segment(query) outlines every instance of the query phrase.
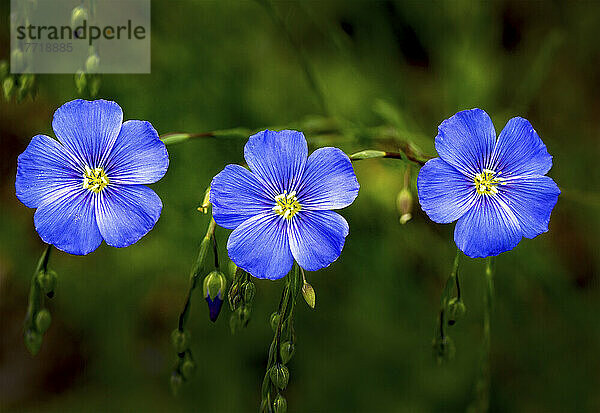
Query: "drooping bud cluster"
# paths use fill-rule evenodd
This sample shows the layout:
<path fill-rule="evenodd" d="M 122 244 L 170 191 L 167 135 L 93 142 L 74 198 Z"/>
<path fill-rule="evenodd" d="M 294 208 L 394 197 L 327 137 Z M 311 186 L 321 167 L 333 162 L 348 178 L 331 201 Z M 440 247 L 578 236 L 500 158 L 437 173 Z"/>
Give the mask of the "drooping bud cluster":
<path fill-rule="evenodd" d="M 230 319 L 230 327 L 233 335 L 240 328 L 245 328 L 248 324 L 250 320 L 254 298 L 256 293 L 256 285 L 251 281 L 250 276 L 247 272 L 239 268 L 232 262 L 230 262 L 230 270 L 233 280 L 228 295 L 229 302 L 232 313 Z"/>
<path fill-rule="evenodd" d="M 36 355 L 41 348 L 44 333 L 49 329 L 51 322 L 51 316 L 50 312 L 45 306 L 45 298 L 53 298 L 55 289 L 57 277 L 56 272 L 47 268 L 49 257 L 50 247 L 47 247 L 38 264 L 38 268 L 33 276 L 30 289 L 29 303 L 25 323 L 24 338 L 25 344 L 28 350 L 32 355 Z"/>

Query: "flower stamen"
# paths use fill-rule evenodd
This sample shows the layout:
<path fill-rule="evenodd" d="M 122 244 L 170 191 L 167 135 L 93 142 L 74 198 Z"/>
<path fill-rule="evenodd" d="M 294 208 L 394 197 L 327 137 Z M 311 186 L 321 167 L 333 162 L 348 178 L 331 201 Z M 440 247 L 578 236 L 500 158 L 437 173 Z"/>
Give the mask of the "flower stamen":
<path fill-rule="evenodd" d="M 110 182 L 108 177 L 102 168 L 96 168 L 92 169 L 86 166 L 85 171 L 83 175 L 83 183 L 82 187 L 91 191 L 97 193 L 101 192 Z"/>
<path fill-rule="evenodd" d="M 474 181 L 477 192 L 482 195 L 487 195 L 491 194 L 494 195 L 498 193 L 497 186 L 503 184 L 504 179 L 498 176 L 501 172 L 496 173 L 495 171 L 488 169 L 484 169 L 481 173 L 475 174 Z"/>
<path fill-rule="evenodd" d="M 301 210 L 301 206 L 296 196 L 296 191 L 292 191 L 288 194 L 286 190 L 284 193 L 276 196 L 275 198 L 276 204 L 272 209 L 276 214 L 280 215 L 284 218 L 290 220 L 297 212 Z"/>

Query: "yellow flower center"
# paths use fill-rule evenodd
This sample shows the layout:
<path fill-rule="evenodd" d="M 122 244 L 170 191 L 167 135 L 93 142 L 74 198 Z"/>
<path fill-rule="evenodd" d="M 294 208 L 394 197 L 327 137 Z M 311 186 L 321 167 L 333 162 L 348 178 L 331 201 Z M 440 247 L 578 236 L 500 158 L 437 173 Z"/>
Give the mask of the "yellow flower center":
<path fill-rule="evenodd" d="M 497 176 L 501 174 L 501 172 L 496 173 L 496 172 L 489 169 L 484 169 L 482 172 L 475 175 L 474 180 L 475 186 L 478 193 L 482 195 L 491 194 L 497 194 L 498 192 L 497 186 L 502 184 L 503 179 Z"/>
<path fill-rule="evenodd" d="M 272 209 L 276 214 L 280 215 L 284 218 L 289 220 L 299 211 L 301 210 L 301 206 L 296 196 L 296 192 L 292 190 L 289 194 L 286 190 L 284 193 L 279 195 L 275 197 L 276 205 Z"/>
<path fill-rule="evenodd" d="M 110 182 L 108 177 L 102 168 L 97 168 L 91 169 L 87 166 L 83 176 L 83 188 L 88 189 L 94 193 L 98 193 L 104 189 Z"/>

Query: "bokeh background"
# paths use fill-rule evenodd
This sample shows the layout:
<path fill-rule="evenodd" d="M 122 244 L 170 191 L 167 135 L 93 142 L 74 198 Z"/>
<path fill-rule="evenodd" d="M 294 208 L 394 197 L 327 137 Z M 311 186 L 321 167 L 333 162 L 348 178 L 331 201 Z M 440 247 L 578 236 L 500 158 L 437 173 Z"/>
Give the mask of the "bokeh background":
<path fill-rule="evenodd" d="M 529 118 L 554 157 L 553 177 L 563 192 L 552 215 L 549 232 L 533 240 L 523 240 L 516 249 L 497 258 L 495 313 L 492 318 L 491 411 L 600 411 L 600 257 L 598 244 L 600 229 L 599 117 L 600 113 L 600 8 L 597 2 L 482 2 L 320 1 L 274 3 L 277 20 L 258 2 L 204 1 L 152 1 L 152 73 L 148 75 L 102 75 L 98 97 L 115 100 L 122 106 L 126 119 L 150 120 L 159 132 L 203 132 L 240 126 L 255 129 L 272 125 L 287 126 L 314 115 L 359 128 L 387 124 L 431 154 L 438 124 L 458 111 L 478 106 L 491 114 L 498 132 L 512 115 Z M 183 304 L 188 285 L 188 274 L 209 218 L 195 211 L 211 178 L 228 163 L 242 163 L 243 139 L 200 139 L 169 147 L 171 166 L 165 177 L 153 187 L 165 205 L 155 230 L 126 250 L 103 246 L 85 258 L 57 252 L 50 263 L 60 276 L 55 298 L 48 303 L 54 319 L 38 357 L 30 357 L 22 342 L 22 328 L 31 274 L 44 247 L 33 227 L 33 213 L 14 197 L 16 159 L 34 134 L 51 132 L 53 110 L 77 95 L 72 75 L 40 75 L 36 100 L 0 103 L 0 403 L 1 412 L 167 411 L 256 412 L 271 332 L 267 319 L 278 303 L 283 282 L 258 281 L 251 323 L 236 335 L 230 335 L 228 307 L 212 325 L 200 290 L 195 293 L 189 325 L 198 371 L 176 400 L 170 393 L 169 377 L 175 358 L 169 338 Z M 432 223 L 415 202 L 412 221 L 401 226 L 395 199 L 403 184 L 404 164 L 394 160 L 371 160 L 355 164 L 362 191 L 356 202 L 342 212 L 352 228 L 341 258 L 330 267 L 307 276 L 318 294 L 315 311 L 300 302 L 296 320 L 298 342 L 286 395 L 290 412 L 343 412 L 464 411 L 473 400 L 481 346 L 484 284 L 484 261 L 463 258 L 461 277 L 467 314 L 449 330 L 457 349 L 452 362 L 439 367 L 431 354 L 439 301 L 454 256 L 453 226 Z M 366 137 L 342 134 L 330 142 L 349 152 L 378 146 Z M 1 2 L 0 59 L 9 57 L 8 27 L 9 2 Z M 313 72 L 318 92 L 306 78 L 306 66 Z M 222 248 L 229 231 L 217 230 Z"/>

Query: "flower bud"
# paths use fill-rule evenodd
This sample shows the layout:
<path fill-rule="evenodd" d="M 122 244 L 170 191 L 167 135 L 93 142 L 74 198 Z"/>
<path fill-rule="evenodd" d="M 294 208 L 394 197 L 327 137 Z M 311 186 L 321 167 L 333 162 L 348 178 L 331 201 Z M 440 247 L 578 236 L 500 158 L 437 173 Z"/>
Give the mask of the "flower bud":
<path fill-rule="evenodd" d="M 41 271 L 38 273 L 37 280 L 38 285 L 44 294 L 50 294 L 54 291 L 56 283 L 57 277 L 56 272 L 52 270 L 48 270 L 44 271 Z"/>
<path fill-rule="evenodd" d="M 256 288 L 254 283 L 250 281 L 247 282 L 243 284 L 243 288 L 244 300 L 247 304 L 252 302 L 254 298 L 256 292 Z"/>
<path fill-rule="evenodd" d="M 0 80 L 2 80 L 7 77 L 10 73 L 9 63 L 5 60 L 1 60 L 3 61 L 0 61 Z"/>
<path fill-rule="evenodd" d="M 250 312 L 250 307 L 245 305 L 238 310 L 239 312 L 239 317 L 242 327 L 246 327 L 248 324 L 250 320 L 251 310 Z"/>
<path fill-rule="evenodd" d="M 270 319 L 270 324 L 273 331 L 274 332 L 276 332 L 277 329 L 279 324 L 280 318 L 280 314 L 277 312 L 275 312 L 271 314 Z"/>
<path fill-rule="evenodd" d="M 183 384 L 184 379 L 182 375 L 181 374 L 177 372 L 173 372 L 170 379 L 170 383 L 172 392 L 174 396 L 178 396 L 180 390 Z"/>
<path fill-rule="evenodd" d="M 25 60 L 24 55 L 21 49 L 17 48 L 16 48 L 12 51 L 11 56 L 11 68 L 13 73 L 17 73 L 22 72 L 25 68 Z"/>
<path fill-rule="evenodd" d="M 85 73 L 83 70 L 78 70 L 74 76 L 75 85 L 77 90 L 79 94 L 83 94 L 87 84 L 87 81 Z"/>
<path fill-rule="evenodd" d="M 35 356 L 39 351 L 41 347 L 42 343 L 42 335 L 34 330 L 28 329 L 25 333 L 24 339 L 26 347 L 31 354 Z"/>
<path fill-rule="evenodd" d="M 100 60 L 99 56 L 95 53 L 94 53 L 89 56 L 88 57 L 85 64 L 86 72 L 89 73 L 97 73 L 100 64 Z"/>
<path fill-rule="evenodd" d="M 71 26 L 74 31 L 79 27 L 83 25 L 84 21 L 88 19 L 88 13 L 86 8 L 81 6 L 77 6 L 72 10 L 71 15 Z M 83 36 L 83 33 L 76 33 L 75 37 Z"/>
<path fill-rule="evenodd" d="M 448 325 L 454 325 L 457 320 L 464 316 L 466 312 L 466 307 L 462 301 L 456 298 L 452 298 L 448 303 L 447 309 L 448 315 Z"/>
<path fill-rule="evenodd" d="M 3 80 L 2 84 L 3 92 L 4 96 L 7 101 L 10 100 L 13 94 L 14 90 L 14 79 L 12 76 L 8 76 Z"/>
<path fill-rule="evenodd" d="M 276 364 L 271 368 L 270 373 L 270 378 L 274 385 L 280 389 L 284 389 L 287 387 L 289 379 L 289 370 L 285 365 L 281 364 Z"/>
<path fill-rule="evenodd" d="M 289 341 L 288 341 L 281 343 L 280 354 L 283 364 L 287 364 L 291 358 L 292 358 L 295 351 L 295 347 L 293 343 Z"/>
<path fill-rule="evenodd" d="M 412 213 L 413 196 L 410 190 L 405 187 L 399 192 L 396 200 L 397 206 L 400 216 L 399 220 L 402 225 L 406 224 L 412 217 Z"/>
<path fill-rule="evenodd" d="M 240 318 L 237 312 L 237 311 L 233 313 L 232 313 L 230 317 L 229 323 L 231 332 L 231 334 L 235 334 L 238 329 L 239 329 L 240 325 Z"/>
<path fill-rule="evenodd" d="M 210 206 L 210 185 L 206 190 L 204 196 L 201 206 L 197 209 L 206 215 Z"/>
<path fill-rule="evenodd" d="M 183 363 L 181 369 L 184 378 L 188 380 L 192 378 L 195 372 L 196 368 L 196 364 L 190 359 L 186 359 Z"/>
<path fill-rule="evenodd" d="M 186 330 L 182 331 L 176 328 L 171 335 L 172 344 L 174 348 L 177 353 L 183 353 L 189 348 L 190 342 L 190 333 Z"/>
<path fill-rule="evenodd" d="M 38 332 L 43 334 L 46 330 L 47 331 L 50 326 L 51 322 L 51 317 L 50 312 L 46 309 L 41 309 L 37 314 L 35 318 L 35 323 L 36 329 Z"/>
<path fill-rule="evenodd" d="M 314 308 L 316 303 L 316 297 L 315 292 L 313 288 L 309 283 L 305 282 L 304 283 L 302 287 L 302 293 L 305 300 L 308 305 L 312 308 Z"/>
<path fill-rule="evenodd" d="M 96 75 L 97 76 L 93 76 L 89 82 L 89 87 L 90 95 L 93 97 L 97 95 L 100 88 L 101 83 L 101 79 L 100 77 Z"/>
<path fill-rule="evenodd" d="M 278 394 L 273 403 L 273 405 L 274 413 L 286 413 L 287 411 L 287 403 L 285 398 L 280 394 Z"/>
<path fill-rule="evenodd" d="M 213 271 L 205 277 L 203 287 L 204 295 L 209 308 L 209 316 L 211 321 L 215 322 L 221 310 L 225 290 L 227 282 L 224 274 L 219 271 Z"/>

